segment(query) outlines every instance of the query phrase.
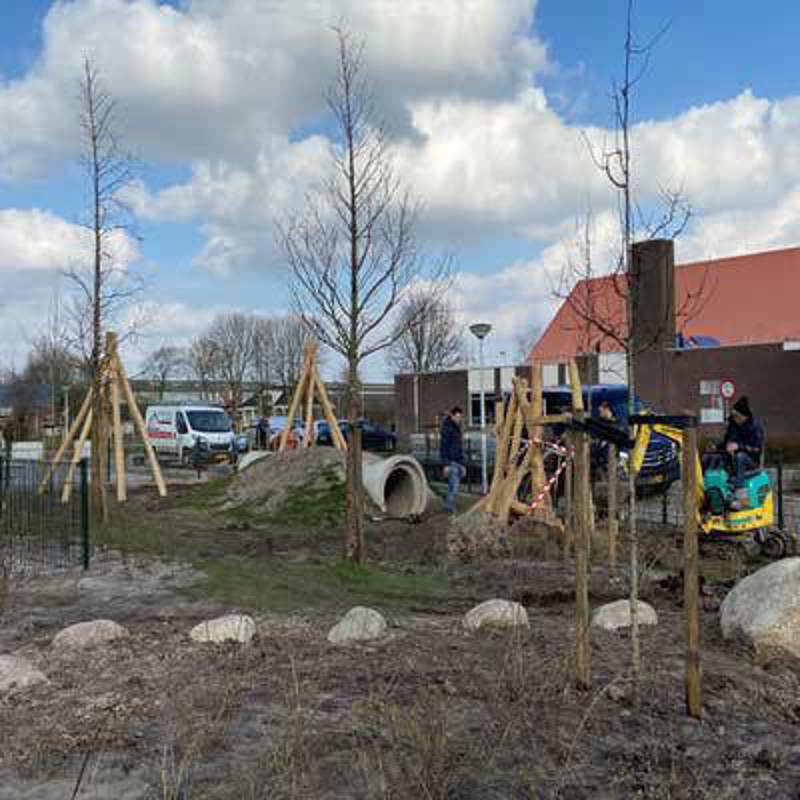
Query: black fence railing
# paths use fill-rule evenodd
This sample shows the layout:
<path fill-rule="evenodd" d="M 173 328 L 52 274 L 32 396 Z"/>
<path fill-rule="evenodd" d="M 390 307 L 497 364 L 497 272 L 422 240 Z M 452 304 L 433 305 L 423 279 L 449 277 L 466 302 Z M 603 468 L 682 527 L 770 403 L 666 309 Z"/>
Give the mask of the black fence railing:
<path fill-rule="evenodd" d="M 89 567 L 91 554 L 88 495 L 88 468 L 86 460 L 82 460 L 70 474 L 69 464 L 58 465 L 42 486 L 49 465 L 45 462 L 9 459 L 0 456 L 0 556 L 12 571 L 28 572 L 40 569 L 57 569 L 75 566 Z M 69 498 L 64 503 L 62 496 L 66 480 L 72 484 Z"/>

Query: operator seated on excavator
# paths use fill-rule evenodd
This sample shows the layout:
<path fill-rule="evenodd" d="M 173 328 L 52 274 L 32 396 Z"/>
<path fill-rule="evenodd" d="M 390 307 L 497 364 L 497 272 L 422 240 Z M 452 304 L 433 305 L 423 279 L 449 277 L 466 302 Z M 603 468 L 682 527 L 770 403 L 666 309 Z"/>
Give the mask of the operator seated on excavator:
<path fill-rule="evenodd" d="M 734 488 L 740 488 L 744 485 L 747 474 L 760 468 L 764 444 L 764 435 L 762 427 L 751 411 L 747 397 L 741 397 L 733 406 L 722 445 L 723 449 L 731 458 L 733 465 Z"/>

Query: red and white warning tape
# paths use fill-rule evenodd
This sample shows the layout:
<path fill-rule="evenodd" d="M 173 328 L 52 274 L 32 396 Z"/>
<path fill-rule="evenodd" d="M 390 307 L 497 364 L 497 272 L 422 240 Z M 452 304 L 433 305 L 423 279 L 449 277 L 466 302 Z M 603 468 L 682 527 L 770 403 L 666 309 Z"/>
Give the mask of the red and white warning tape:
<path fill-rule="evenodd" d="M 528 509 L 528 513 L 532 513 L 543 501 L 550 492 L 571 459 L 574 455 L 574 451 L 553 442 L 544 441 L 539 439 L 534 439 L 527 442 L 522 452 L 525 453 L 532 443 L 538 445 L 555 453 L 560 456 L 560 462 L 555 472 L 537 494 L 529 505 Z"/>

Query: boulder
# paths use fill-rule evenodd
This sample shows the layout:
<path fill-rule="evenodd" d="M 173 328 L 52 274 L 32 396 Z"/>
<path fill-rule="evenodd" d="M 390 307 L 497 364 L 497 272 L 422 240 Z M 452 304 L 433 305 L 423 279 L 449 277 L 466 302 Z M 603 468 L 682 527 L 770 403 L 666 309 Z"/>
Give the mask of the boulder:
<path fill-rule="evenodd" d="M 25 659 L 19 656 L 9 655 L 0 655 L 0 693 L 22 690 L 39 683 L 47 682 L 47 677 Z"/>
<path fill-rule="evenodd" d="M 54 648 L 83 648 L 104 645 L 128 636 L 128 631 L 120 625 L 110 620 L 101 619 L 74 624 L 60 631 L 54 638 L 52 644 Z"/>
<path fill-rule="evenodd" d="M 631 627 L 632 623 L 631 612 L 632 608 L 629 600 L 625 599 L 601 606 L 593 613 L 591 625 L 607 631 L 615 631 L 621 628 Z M 659 622 L 655 609 L 647 603 L 639 601 L 637 605 L 638 613 L 638 621 L 640 625 L 655 625 Z"/>
<path fill-rule="evenodd" d="M 721 605 L 720 618 L 723 636 L 727 639 L 738 638 L 752 646 L 760 656 L 780 653 L 800 658 L 800 557 L 793 557 L 772 563 L 740 581 L 726 597 Z"/>
<path fill-rule="evenodd" d="M 333 644 L 340 644 L 355 641 L 363 641 L 375 639 L 380 637 L 387 631 L 387 623 L 383 616 L 378 612 L 372 609 L 363 607 L 354 607 L 330 630 L 327 637 L 329 642 Z"/>
<path fill-rule="evenodd" d="M 463 626 L 469 630 L 475 631 L 485 628 L 500 628 L 529 627 L 529 622 L 526 610 L 521 604 L 503 599 L 491 599 L 480 604 L 469 611 L 463 618 Z"/>
<path fill-rule="evenodd" d="M 251 616 L 238 614 L 230 614 L 215 619 L 204 621 L 193 628 L 190 633 L 190 637 L 195 641 L 203 643 L 213 643 L 234 642 L 246 644 L 252 640 L 256 633 L 256 626 Z"/>

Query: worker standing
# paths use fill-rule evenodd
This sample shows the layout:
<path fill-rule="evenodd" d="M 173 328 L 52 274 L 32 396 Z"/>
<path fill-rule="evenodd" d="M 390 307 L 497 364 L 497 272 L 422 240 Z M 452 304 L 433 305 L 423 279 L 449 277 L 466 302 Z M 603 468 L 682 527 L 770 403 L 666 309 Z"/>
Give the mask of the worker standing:
<path fill-rule="evenodd" d="M 463 450 L 463 437 L 461 427 L 463 413 L 461 407 L 455 406 L 445 418 L 442 424 L 440 434 L 440 457 L 445 466 L 445 472 L 448 482 L 446 502 L 446 509 L 448 513 L 454 513 L 456 499 L 460 482 L 466 474 Z"/>

